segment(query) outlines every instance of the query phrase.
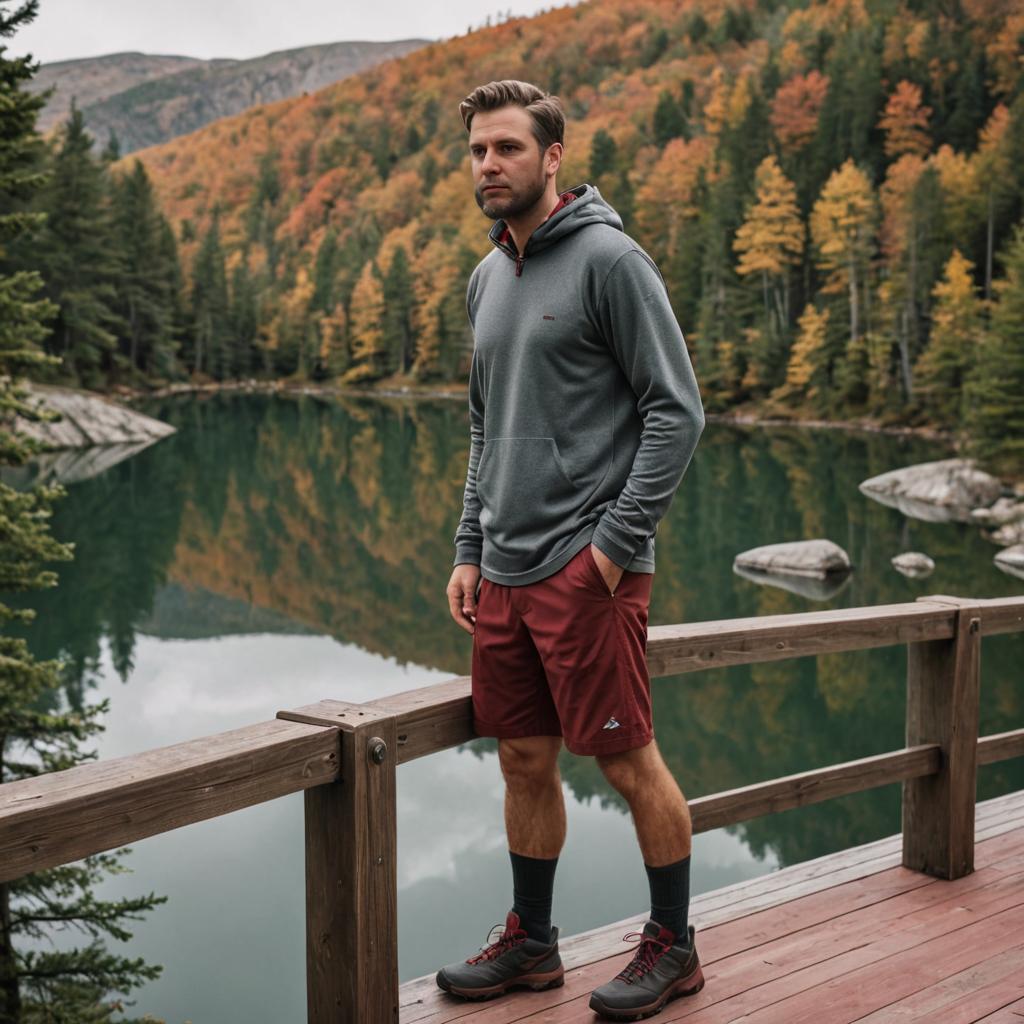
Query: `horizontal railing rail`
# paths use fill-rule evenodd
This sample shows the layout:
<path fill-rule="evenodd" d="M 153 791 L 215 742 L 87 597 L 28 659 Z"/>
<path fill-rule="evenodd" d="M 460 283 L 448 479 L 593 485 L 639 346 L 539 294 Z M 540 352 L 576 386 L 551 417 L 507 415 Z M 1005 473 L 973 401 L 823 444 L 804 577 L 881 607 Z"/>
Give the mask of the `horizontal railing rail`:
<path fill-rule="evenodd" d="M 370 1024 L 397 1020 L 396 766 L 474 739 L 469 676 L 359 704 L 330 699 L 278 713 L 276 720 L 142 753 L 0 785 L 0 882 L 295 792 L 305 792 L 306 826 L 308 1020 L 317 1024 L 354 1020 Z M 941 877 L 954 878 L 973 870 L 973 816 L 977 766 L 1024 755 L 1024 728 L 978 738 L 981 637 L 1024 631 L 1024 597 L 976 599 L 934 595 L 908 603 L 649 627 L 646 660 L 652 677 L 905 643 L 908 652 L 906 748 L 690 800 L 695 832 L 699 832 L 897 782 L 903 783 L 904 864 Z"/>

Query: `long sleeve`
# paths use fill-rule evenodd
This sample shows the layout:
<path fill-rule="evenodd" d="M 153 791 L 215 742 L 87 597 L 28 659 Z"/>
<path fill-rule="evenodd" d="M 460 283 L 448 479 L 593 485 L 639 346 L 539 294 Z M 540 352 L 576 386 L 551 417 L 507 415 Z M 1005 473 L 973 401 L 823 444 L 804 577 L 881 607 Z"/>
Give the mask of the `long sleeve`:
<path fill-rule="evenodd" d="M 688 466 L 705 424 L 704 410 L 683 335 L 672 310 L 661 274 L 651 260 L 643 253 L 634 249 L 621 256 L 610 270 L 598 304 L 598 323 L 635 395 L 643 425 L 640 443 L 629 475 L 616 501 L 603 512 L 592 539 L 594 544 L 618 565 L 625 567 L 646 539 L 654 535 Z"/>
<path fill-rule="evenodd" d="M 475 347 L 469 377 L 470 450 L 467 473 L 463 496 L 463 512 L 454 537 L 456 552 L 454 564 L 480 564 L 483 543 L 479 517 L 481 506 L 476 490 L 477 471 L 482 454 L 484 442 L 484 401 L 482 389 L 480 385 L 478 360 Z M 473 313 L 477 273 L 473 272 L 467 287 L 467 313 L 472 327 L 474 323 Z"/>

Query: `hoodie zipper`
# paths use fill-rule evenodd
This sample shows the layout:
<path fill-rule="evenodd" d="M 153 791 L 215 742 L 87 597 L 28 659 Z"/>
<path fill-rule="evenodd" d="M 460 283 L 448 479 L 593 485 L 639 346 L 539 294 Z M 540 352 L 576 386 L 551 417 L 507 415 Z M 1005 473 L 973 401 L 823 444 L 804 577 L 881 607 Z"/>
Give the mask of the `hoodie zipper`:
<path fill-rule="evenodd" d="M 515 263 L 515 276 L 520 277 L 522 273 L 522 269 L 527 255 L 521 255 L 511 247 L 503 243 L 498 243 L 498 247 L 508 255 Z"/>

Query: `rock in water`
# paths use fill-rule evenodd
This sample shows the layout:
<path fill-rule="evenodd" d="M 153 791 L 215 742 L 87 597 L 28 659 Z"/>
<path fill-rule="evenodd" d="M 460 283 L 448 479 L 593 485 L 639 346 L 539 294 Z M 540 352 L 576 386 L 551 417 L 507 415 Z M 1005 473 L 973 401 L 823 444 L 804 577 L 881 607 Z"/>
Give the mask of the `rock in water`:
<path fill-rule="evenodd" d="M 995 565 L 1008 574 L 1024 579 L 1024 542 L 1005 549 L 997 553 L 994 557 Z"/>
<path fill-rule="evenodd" d="M 986 535 L 992 541 L 1003 546 L 1012 546 L 1024 543 L 1024 520 L 1018 520 L 1006 523 Z"/>
<path fill-rule="evenodd" d="M 898 554 L 891 559 L 891 564 L 904 575 L 911 578 L 919 578 L 927 576 L 934 570 L 935 564 L 933 560 L 925 554 L 920 552 L 909 551 Z"/>
<path fill-rule="evenodd" d="M 803 541 L 785 542 L 756 547 L 736 555 L 734 559 L 734 569 L 741 568 L 769 573 L 777 573 L 823 579 L 831 574 L 848 572 L 851 568 L 849 557 L 843 549 L 828 539 L 812 539 Z"/>
<path fill-rule="evenodd" d="M 810 600 L 821 601 L 831 600 L 851 582 L 852 574 L 848 572 L 835 572 L 823 577 L 816 577 L 783 572 L 767 572 L 747 568 L 734 564 L 733 570 L 736 575 L 762 586 L 770 586 L 785 590 Z"/>
<path fill-rule="evenodd" d="M 175 427 L 121 405 L 95 393 L 68 388 L 36 384 L 29 384 L 29 401 L 61 414 L 62 419 L 50 422 L 33 422 L 18 418 L 15 424 L 17 430 L 39 441 L 48 449 L 82 448 L 97 445 L 117 445 L 150 443 L 175 432 Z"/>
<path fill-rule="evenodd" d="M 1016 500 L 1005 496 L 999 498 L 994 504 L 989 507 L 978 508 L 971 511 L 970 516 L 971 520 L 985 525 L 998 527 L 1024 519 L 1024 501 Z"/>
<path fill-rule="evenodd" d="M 971 521 L 972 510 L 993 504 L 1001 495 L 1004 488 L 1000 480 L 976 468 L 974 460 L 953 458 L 908 466 L 878 475 L 860 483 L 859 488 L 863 493 L 883 504 L 896 508 L 910 517 L 932 522 Z"/>

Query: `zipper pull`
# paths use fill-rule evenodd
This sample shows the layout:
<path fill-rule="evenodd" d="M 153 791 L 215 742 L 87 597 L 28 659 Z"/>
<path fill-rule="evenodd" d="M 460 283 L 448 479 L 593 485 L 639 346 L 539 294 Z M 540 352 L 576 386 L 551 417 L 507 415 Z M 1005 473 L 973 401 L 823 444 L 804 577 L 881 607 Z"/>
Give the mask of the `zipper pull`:
<path fill-rule="evenodd" d="M 521 276 L 522 269 L 523 263 L 523 257 L 516 255 L 516 263 L 515 276 L 517 277 Z"/>

